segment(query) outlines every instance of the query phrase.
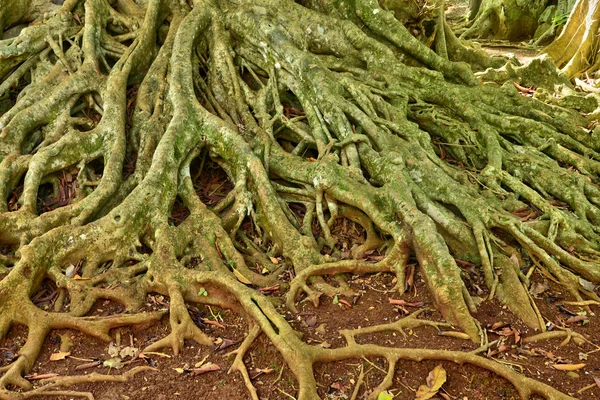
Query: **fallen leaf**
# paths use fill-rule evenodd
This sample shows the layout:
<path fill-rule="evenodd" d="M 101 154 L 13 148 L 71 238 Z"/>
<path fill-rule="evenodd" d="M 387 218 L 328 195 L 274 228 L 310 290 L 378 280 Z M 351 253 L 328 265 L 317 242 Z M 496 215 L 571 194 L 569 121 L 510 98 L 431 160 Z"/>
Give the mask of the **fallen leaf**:
<path fill-rule="evenodd" d="M 237 269 L 233 268 L 232 268 L 234 274 L 238 280 L 239 281 L 245 284 L 250 285 L 253 283 L 248 279 L 240 272 Z"/>
<path fill-rule="evenodd" d="M 120 358 L 116 358 L 116 357 L 104 361 L 103 364 L 106 367 L 112 368 L 119 369 L 123 368 L 122 360 Z"/>
<path fill-rule="evenodd" d="M 278 258 L 274 257 L 270 257 L 270 259 L 272 263 L 277 265 L 278 263 L 279 265 L 280 260 Z"/>
<path fill-rule="evenodd" d="M 262 368 L 256 368 L 255 370 L 260 373 L 265 374 L 269 374 L 273 372 L 275 370 L 271 368 L 266 368 L 260 369 Z"/>
<path fill-rule="evenodd" d="M 326 329 L 325 329 L 327 324 L 323 323 L 324 324 L 319 325 L 315 330 L 316 333 L 320 335 L 324 335 L 326 333 Z"/>
<path fill-rule="evenodd" d="M 379 393 L 377 400 L 392 400 L 394 396 L 388 392 L 387 391 L 383 391 Z"/>
<path fill-rule="evenodd" d="M 504 327 L 508 325 L 507 323 L 503 322 L 497 322 L 493 324 L 492 324 L 491 328 L 492 330 L 496 330 Z"/>
<path fill-rule="evenodd" d="M 217 346 L 215 350 L 216 351 L 220 351 L 228 348 L 240 342 L 238 341 L 234 341 L 227 339 L 221 339 L 220 343 Z"/>
<path fill-rule="evenodd" d="M 407 302 L 401 299 L 390 299 L 392 298 L 388 299 L 390 304 L 401 306 L 414 307 L 420 307 L 424 306 L 424 302 Z"/>
<path fill-rule="evenodd" d="M 138 349 L 130 346 L 127 346 L 120 350 L 119 354 L 121 358 L 124 358 L 128 356 L 133 358 L 137 356 L 138 352 Z"/>
<path fill-rule="evenodd" d="M 351 304 L 347 301 L 342 299 L 339 299 L 339 303 L 343 305 L 346 309 L 348 309 L 352 308 Z"/>
<path fill-rule="evenodd" d="M 337 305 L 339 302 L 338 297 L 339 296 L 335 295 L 332 301 L 334 305 L 335 304 Z"/>
<path fill-rule="evenodd" d="M 593 377 L 594 381 L 599 388 L 600 388 L 600 378 L 596 377 Z"/>
<path fill-rule="evenodd" d="M 314 315 L 310 315 L 310 316 L 306 318 L 306 324 L 310 327 L 314 327 L 317 323 L 317 317 Z"/>
<path fill-rule="evenodd" d="M 576 315 L 578 316 L 573 316 L 568 318 L 566 321 L 567 324 L 572 324 L 580 322 L 587 321 L 589 318 L 587 316 L 581 315 Z"/>
<path fill-rule="evenodd" d="M 28 375 L 24 376 L 25 379 L 30 380 L 38 380 L 52 378 L 60 375 L 56 373 L 47 373 L 45 374 L 38 374 Z"/>
<path fill-rule="evenodd" d="M 415 400 L 426 400 L 431 398 L 435 396 L 439 390 L 446 381 L 446 372 L 442 365 L 437 365 L 429 374 L 426 380 L 426 385 L 422 385 L 417 389 Z"/>
<path fill-rule="evenodd" d="M 580 277 L 579 280 L 579 282 L 582 288 L 588 291 L 593 292 L 594 292 L 595 288 L 595 285 L 591 282 L 584 279 Z"/>
<path fill-rule="evenodd" d="M 119 354 L 119 349 L 117 345 L 113 342 L 110 342 L 108 348 L 108 354 L 109 354 L 111 358 L 117 357 Z"/>
<path fill-rule="evenodd" d="M 180 374 L 183 374 L 184 370 L 183 368 L 174 368 L 174 370 Z"/>
<path fill-rule="evenodd" d="M 219 371 L 221 368 L 217 365 L 210 362 L 209 362 L 199 367 L 201 368 L 195 368 L 191 370 L 191 374 L 193 375 L 197 375 L 202 374 L 213 371 Z"/>
<path fill-rule="evenodd" d="M 573 371 L 578 370 L 584 368 L 586 364 L 580 363 L 582 364 L 551 364 L 551 368 L 552 367 L 557 370 L 566 371 Z"/>
<path fill-rule="evenodd" d="M 205 362 L 209 356 L 210 355 L 206 355 L 201 361 L 197 362 L 194 366 L 196 368 L 200 368 Z"/>
<path fill-rule="evenodd" d="M 201 318 L 202 322 L 208 325 L 211 325 L 216 326 L 220 328 L 225 329 L 225 326 L 220 323 L 216 321 L 205 318 Z"/>
<path fill-rule="evenodd" d="M 59 353 L 55 353 L 51 354 L 49 360 L 52 361 L 56 361 L 65 359 L 66 357 L 70 355 L 70 352 L 57 352 Z"/>
<path fill-rule="evenodd" d="M 323 343 L 318 344 L 319 347 L 326 348 L 330 348 L 331 346 L 331 344 L 326 341 L 321 342 Z"/>
<path fill-rule="evenodd" d="M 534 282 L 531 286 L 529 290 L 530 294 L 535 297 L 536 297 L 544 292 L 549 289 L 549 285 L 547 281 L 545 279 L 542 283 Z"/>

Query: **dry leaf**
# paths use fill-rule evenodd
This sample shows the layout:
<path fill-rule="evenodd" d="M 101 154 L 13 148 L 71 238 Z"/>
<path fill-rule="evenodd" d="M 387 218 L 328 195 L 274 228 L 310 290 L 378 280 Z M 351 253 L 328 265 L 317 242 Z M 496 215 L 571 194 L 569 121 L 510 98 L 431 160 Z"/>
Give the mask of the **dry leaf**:
<path fill-rule="evenodd" d="M 492 324 L 491 328 L 492 330 L 496 330 L 504 327 L 508 325 L 507 323 L 503 322 L 497 322 L 493 324 Z"/>
<path fill-rule="evenodd" d="M 57 352 L 59 353 L 55 353 L 51 354 L 49 360 L 52 361 L 56 361 L 65 359 L 66 357 L 70 355 L 70 352 Z"/>
<path fill-rule="evenodd" d="M 270 257 L 270 259 L 272 263 L 277 265 L 280 262 L 278 258 L 274 257 Z"/>
<path fill-rule="evenodd" d="M 389 302 L 391 304 L 400 306 L 417 307 L 422 307 L 424 304 L 424 302 L 407 302 L 403 300 L 399 299 L 391 299 L 390 297 Z"/>
<path fill-rule="evenodd" d="M 134 358 L 138 353 L 138 349 L 130 346 L 127 346 L 120 350 L 119 354 L 121 358 L 124 358 L 128 356 Z"/>
<path fill-rule="evenodd" d="M 227 339 L 221 339 L 220 343 L 218 345 L 215 349 L 215 351 L 220 351 L 228 348 L 240 342 L 238 341 L 234 341 Z"/>
<path fill-rule="evenodd" d="M 111 358 L 117 357 L 119 354 L 119 349 L 117 345 L 113 342 L 110 342 L 108 348 L 108 354 L 109 354 Z"/>
<path fill-rule="evenodd" d="M 536 297 L 544 292 L 549 289 L 549 285 L 546 279 L 542 283 L 534 282 L 531 286 L 529 290 L 530 294 L 535 297 Z"/>
<path fill-rule="evenodd" d="M 260 368 L 256 368 L 255 370 L 260 373 L 263 374 L 269 374 L 273 372 L 274 370 L 275 369 L 269 368 L 263 368 L 265 369 Z"/>
<path fill-rule="evenodd" d="M 320 335 L 324 335 L 326 332 L 326 325 L 328 325 L 324 323 L 320 325 L 315 329 L 315 332 Z"/>
<path fill-rule="evenodd" d="M 416 392 L 416 396 L 415 400 L 426 400 L 431 398 L 435 396 L 439 390 L 446 381 L 446 372 L 442 365 L 437 365 L 429 374 L 426 380 L 427 385 L 421 385 Z"/>
<path fill-rule="evenodd" d="M 122 360 L 119 358 L 112 358 L 103 362 L 103 365 L 110 368 L 120 369 L 123 368 Z"/>
<path fill-rule="evenodd" d="M 195 368 L 191 370 L 192 375 L 197 375 L 202 374 L 213 371 L 219 371 L 221 368 L 217 365 L 210 362 L 209 362 L 199 367 L 201 368 Z"/>
<path fill-rule="evenodd" d="M 567 324 L 571 324 L 580 322 L 585 321 L 587 321 L 589 318 L 587 316 L 581 315 L 576 315 L 578 316 L 573 316 L 567 319 Z"/>
<path fill-rule="evenodd" d="M 591 282 L 584 279 L 580 277 L 579 280 L 580 286 L 584 289 L 588 291 L 593 292 L 595 289 L 595 285 Z"/>
<path fill-rule="evenodd" d="M 45 374 L 36 374 L 28 375 L 24 376 L 25 379 L 30 380 L 39 380 L 51 378 L 58 376 L 60 375 L 56 373 L 47 373 Z"/>
<path fill-rule="evenodd" d="M 210 355 L 206 355 L 201 361 L 197 362 L 194 366 L 196 368 L 200 368 L 205 362 L 209 356 Z"/>
<path fill-rule="evenodd" d="M 566 371 L 573 371 L 578 370 L 584 368 L 586 364 L 580 363 L 582 364 L 551 364 L 552 367 L 557 370 Z"/>
<path fill-rule="evenodd" d="M 233 268 L 233 272 L 237 279 L 241 282 L 245 284 L 250 285 L 253 283 L 245 277 L 242 273 L 237 270 L 238 269 Z"/>

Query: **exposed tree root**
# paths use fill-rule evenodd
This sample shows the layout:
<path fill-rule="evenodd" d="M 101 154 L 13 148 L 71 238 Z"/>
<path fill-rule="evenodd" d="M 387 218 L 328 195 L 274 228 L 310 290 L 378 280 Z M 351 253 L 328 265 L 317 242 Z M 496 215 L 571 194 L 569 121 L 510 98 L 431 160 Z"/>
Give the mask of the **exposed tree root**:
<path fill-rule="evenodd" d="M 463 48 L 440 15 L 436 20 L 435 52 L 413 37 L 400 20 L 374 0 L 347 2 L 315 2 L 221 0 L 124 2 L 71 0 L 40 15 L 31 12 L 34 0 L 7 13 L 9 0 L 0 0 L 0 33 L 32 17 L 37 21 L 14 38 L 0 40 L 0 100 L 14 86 L 19 94 L 0 118 L 0 195 L 0 272 L 8 272 L 0 282 L 0 339 L 16 324 L 25 325 L 30 332 L 17 360 L 1 369 L 0 389 L 13 399 L 80 382 L 84 377 L 58 378 L 43 390 L 18 393 L 15 388 L 32 389 L 24 376 L 31 370 L 46 336 L 52 329 L 71 328 L 108 341 L 112 327 L 154 323 L 168 313 L 171 332 L 146 350 L 170 347 L 177 355 L 187 338 L 206 345 L 211 339 L 191 320 L 186 302 L 230 308 L 252 321 L 250 333 L 238 351 L 231 370 L 240 372 L 253 398 L 258 398 L 242 359 L 260 333 L 273 343 L 299 382 L 298 399 L 318 399 L 313 364 L 363 357 L 384 357 L 388 362 L 388 372 L 371 397 L 390 386 L 399 361 L 428 359 L 467 363 L 492 371 L 513 383 L 523 398 L 536 394 L 552 400 L 570 397 L 474 353 L 384 347 L 354 342 L 354 335 L 419 326 L 454 327 L 485 347 L 488 338 L 473 315 L 478 306 L 456 261 L 470 263 L 485 279 L 486 287 L 529 326 L 544 331 L 544 322 L 529 294 L 529 280 L 522 269 L 534 262 L 578 301 L 600 300 L 592 286 L 600 282 L 600 144 L 578 112 L 521 96 L 516 90 L 480 85 L 468 64 L 494 63 Z M 301 294 L 317 305 L 321 293 L 340 294 L 350 289 L 339 277 L 337 287 L 320 278 L 327 275 L 391 272 L 397 277 L 396 292 L 406 291 L 407 261 L 414 255 L 435 305 L 447 322 L 424 321 L 414 315 L 389 325 L 343 330 L 348 346 L 327 350 L 303 343 L 260 288 L 281 284 L 283 270 L 293 277 L 286 300 L 291 311 Z M 202 203 L 197 184 L 208 157 L 228 175 L 233 188 L 214 208 Z M 342 217 L 361 225 L 366 240 L 354 249 L 340 249 L 332 230 Z M 38 308 L 32 300 L 46 278 L 55 283 L 60 293 L 51 313 Z M 124 305 L 125 313 L 108 317 L 89 316 L 96 300 L 109 299 Z M 168 312 L 141 312 L 148 293 L 161 293 L 169 298 Z M 374 249 L 384 256 L 375 263 L 360 259 Z M 75 192 L 65 196 L 66 175 Z M 51 209 L 47 196 L 63 201 Z M 105 380 L 109 377 L 91 375 L 85 379 Z M 141 370 L 133 369 L 115 382 Z M 172 212 L 177 203 L 183 212 Z"/>

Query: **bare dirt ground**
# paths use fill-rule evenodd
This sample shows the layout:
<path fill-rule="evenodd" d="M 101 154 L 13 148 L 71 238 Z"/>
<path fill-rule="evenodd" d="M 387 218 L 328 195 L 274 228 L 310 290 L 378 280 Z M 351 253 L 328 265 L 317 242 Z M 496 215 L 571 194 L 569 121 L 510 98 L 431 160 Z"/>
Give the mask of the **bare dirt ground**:
<path fill-rule="evenodd" d="M 97 400 L 128 399 L 199 399 L 217 398 L 250 399 L 240 374 L 227 374 L 233 358 L 227 354 L 238 346 L 246 333 L 246 324 L 241 318 L 225 310 L 197 308 L 200 317 L 219 324 L 202 324 L 206 332 L 215 338 L 215 345 L 210 347 L 189 343 L 178 357 L 166 349 L 161 353 L 146 354 L 147 359 L 123 356 L 124 367 L 118 369 L 104 366 L 102 362 L 112 358 L 108 344 L 72 331 L 55 331 L 47 338 L 43 352 L 28 378 L 35 384 L 37 377 L 50 373 L 64 376 L 97 373 L 121 374 L 136 366 L 147 365 L 155 367 L 154 371 L 140 373 L 127 383 L 104 383 L 79 385 L 70 389 L 91 392 Z M 496 301 L 484 302 L 476 315 L 486 328 L 490 341 L 499 341 L 482 355 L 510 366 L 526 375 L 543 381 L 579 399 L 600 398 L 600 388 L 595 383 L 600 374 L 600 359 L 598 348 L 591 343 L 600 343 L 600 325 L 597 318 L 581 312 L 581 308 L 564 304 L 569 297 L 537 271 L 533 275 L 535 292 L 543 290 L 537 297 L 536 303 L 551 330 L 570 329 L 587 337 L 592 342 L 579 345 L 572 341 L 563 345 L 561 339 L 525 344 L 524 339 L 536 333 L 519 322 L 513 314 Z M 284 306 L 280 309 L 309 343 L 335 348 L 345 345 L 338 330 L 387 323 L 403 317 L 406 313 L 432 306 L 427 291 L 417 272 L 411 292 L 402 296 L 390 292 L 394 278 L 388 274 L 348 277 L 350 285 L 359 295 L 352 298 L 339 298 L 337 304 L 330 298 L 323 298 L 319 308 L 303 303 L 297 316 L 286 313 Z M 381 359 L 357 359 L 349 361 L 317 366 L 316 375 L 321 397 L 329 399 L 348 399 L 352 395 L 361 367 L 365 373 L 365 382 L 356 398 L 363 399 L 383 379 L 386 366 Z M 448 377 L 439 398 L 468 400 L 517 399 L 518 393 L 508 382 L 486 371 L 467 365 L 441 363 Z M 297 394 L 293 376 L 273 347 L 264 340 L 258 340 L 245 360 L 261 399 L 291 399 Z M 388 346 L 470 351 L 478 347 L 470 341 L 445 336 L 434 327 L 423 327 L 404 333 L 391 332 L 361 336 L 358 340 Z M 402 362 L 395 375 L 392 393 L 399 399 L 413 399 L 417 388 L 424 383 L 429 373 L 439 362 Z M 141 349 L 170 333 L 167 319 L 159 324 L 140 331 L 121 329 L 113 331 L 113 342 L 120 350 L 129 347 Z M 14 328 L 0 351 L 0 363 L 4 364 L 14 357 L 27 334 L 25 329 Z M 66 359 L 51 361 L 51 355 L 58 353 L 65 334 L 72 342 L 71 354 Z M 121 312 L 110 300 L 96 305 L 93 315 L 109 315 Z M 168 299 L 157 295 L 148 297 L 147 308 L 158 309 L 168 306 Z M 220 370 L 197 375 L 191 371 L 203 361 L 219 366 Z M 586 364 L 576 371 L 560 371 L 551 367 L 558 363 Z M 474 295 L 486 296 L 479 281 L 473 280 L 471 288 Z M 426 311 L 421 317 L 439 322 L 442 318 L 436 311 Z M 389 298 L 405 300 L 410 305 L 396 306 L 389 303 Z M 73 396 L 57 396 L 58 399 L 71 399 Z"/>

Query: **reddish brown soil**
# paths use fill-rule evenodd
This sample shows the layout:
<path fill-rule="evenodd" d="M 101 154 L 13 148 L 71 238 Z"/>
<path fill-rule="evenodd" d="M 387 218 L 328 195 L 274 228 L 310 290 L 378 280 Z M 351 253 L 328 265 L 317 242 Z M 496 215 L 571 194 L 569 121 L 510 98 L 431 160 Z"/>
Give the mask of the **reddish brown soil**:
<path fill-rule="evenodd" d="M 247 327 L 242 319 L 231 312 L 213 309 L 213 314 L 221 316 L 225 329 L 208 324 L 205 332 L 215 338 L 227 339 L 236 343 L 223 351 L 189 342 L 181 355 L 175 357 L 170 350 L 164 350 L 165 356 L 150 355 L 150 363 L 156 367 L 156 372 L 143 372 L 127 383 L 103 383 L 79 385 L 71 389 L 91 392 L 98 400 L 127 399 L 194 399 L 215 398 L 250 399 L 239 373 L 227 374 L 233 358 L 226 353 L 236 348 L 246 333 Z M 576 391 L 594 383 L 593 376 L 600 376 L 600 358 L 592 345 L 578 346 L 573 342 L 561 347 L 560 340 L 546 341 L 528 345 L 515 342 L 514 330 L 506 336 L 499 335 L 490 329 L 493 324 L 502 322 L 518 331 L 521 337 L 532 336 L 534 332 L 517 321 L 514 315 L 495 300 L 481 304 L 477 317 L 488 328 L 489 340 L 505 339 L 506 350 L 492 356 L 496 360 L 522 367 L 525 375 L 541 380 L 579 399 L 600 398 L 600 387 L 594 387 L 580 394 Z M 390 304 L 388 298 L 401 298 L 409 302 L 425 302 L 424 307 L 432 305 L 424 284 L 417 274 L 413 291 L 402 296 L 387 292 L 393 285 L 391 274 L 348 277 L 352 288 L 361 295 L 357 298 L 344 298 L 353 305 L 350 309 L 340 303 L 334 305 L 331 298 L 323 297 L 319 308 L 303 303 L 295 317 L 280 308 L 296 329 L 302 332 L 305 341 L 334 348 L 344 345 L 338 329 L 355 328 L 395 321 L 405 314 Z M 146 361 L 138 360 L 117 371 L 101 366 L 77 370 L 79 366 L 93 360 L 108 360 L 108 344 L 75 332 L 57 330 L 49 336 L 31 375 L 53 373 L 63 376 L 93 373 L 119 374 L 134 366 L 146 365 Z M 295 379 L 271 344 L 261 336 L 244 359 L 261 399 L 289 399 L 297 393 Z M 367 374 L 358 398 L 362 398 L 379 383 L 386 368 L 384 359 L 363 360 L 354 360 L 314 366 L 321 398 L 336 399 L 350 398 L 362 363 Z M 517 392 L 508 382 L 482 369 L 467 365 L 462 366 L 443 362 L 448 377 L 443 393 L 451 399 L 518 399 Z M 440 336 L 433 327 L 423 327 L 407 332 L 407 340 L 397 333 L 389 332 L 359 337 L 359 341 L 394 347 L 429 348 L 466 351 L 475 349 L 476 345 L 468 341 Z M 425 383 L 426 376 L 439 362 L 399 362 L 391 392 L 399 399 L 413 399 L 416 388 Z M 569 298 L 552 284 L 536 301 L 545 320 L 561 326 L 569 317 L 566 311 L 580 311 L 579 307 L 559 305 Z M 141 331 L 121 329 L 112 332 L 114 339 L 119 333 L 122 346 L 131 345 L 140 349 L 169 334 L 168 320 L 164 319 L 160 324 Z M 5 364 L 25 341 L 27 331 L 21 327 L 15 327 L 0 350 L 0 363 Z M 600 344 L 598 319 L 593 316 L 587 324 L 573 323 L 567 326 Z M 49 362 L 50 355 L 59 351 L 61 334 L 69 334 L 74 344 L 70 358 Z M 587 364 L 583 369 L 576 371 L 578 376 L 551 368 L 552 357 L 559 357 L 566 362 Z M 206 356 L 206 361 L 219 365 L 222 370 L 194 376 L 186 371 Z M 121 310 L 110 302 L 96 304 L 93 315 L 108 315 Z M 164 307 L 169 300 L 158 296 L 149 296 L 147 307 L 154 309 Z M 442 320 L 438 312 L 428 311 L 422 317 L 432 320 Z M 201 310 L 209 319 L 213 317 L 209 309 Z M 542 282 L 544 278 L 536 273 L 533 280 Z M 73 398 L 68 396 L 56 396 L 60 399 Z M 419 308 L 406 307 L 411 312 Z M 532 351 L 540 355 L 531 356 Z"/>

